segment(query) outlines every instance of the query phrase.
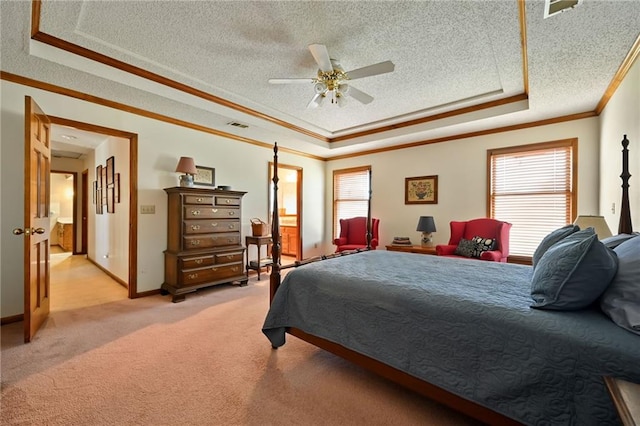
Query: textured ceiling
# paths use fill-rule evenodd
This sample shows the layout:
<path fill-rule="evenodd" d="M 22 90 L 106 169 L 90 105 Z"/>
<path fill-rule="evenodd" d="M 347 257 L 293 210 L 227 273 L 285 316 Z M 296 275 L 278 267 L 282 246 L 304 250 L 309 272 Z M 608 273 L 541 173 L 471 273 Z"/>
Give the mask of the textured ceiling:
<path fill-rule="evenodd" d="M 148 81 L 103 65 L 88 66 L 58 54 L 55 58 L 31 46 L 31 54 L 97 75 L 104 79 L 162 96 L 196 109 L 192 120 L 224 123 L 233 120 L 250 124 L 250 129 L 223 129 L 268 141 L 276 139 L 304 151 L 326 156 L 507 125 L 594 111 L 640 33 L 640 0 L 586 0 L 573 10 L 543 20 L 544 2 L 531 0 L 459 1 L 163 1 L 42 1 L 39 31 L 224 100 L 223 105 Z M 312 85 L 270 85 L 268 78 L 314 78 L 318 68 L 307 47 L 314 43 L 325 44 L 331 57 L 339 60 L 346 71 L 388 60 L 395 63 L 395 72 L 356 80 L 351 84 L 376 99 L 366 106 L 351 98 L 343 108 L 325 102 L 319 109 L 305 108 L 314 94 Z M 511 98 L 522 94 L 526 101 L 446 120 L 434 121 L 353 138 L 348 135 L 495 100 Z M 84 92 L 100 91 L 116 99 L 121 88 L 103 81 L 99 86 L 87 79 Z M 20 58 L 2 56 L 2 69 L 15 73 L 21 69 Z M 3 4 L 3 26 L 8 23 L 7 12 L 25 15 L 24 6 Z M 49 81 L 55 73 L 42 69 L 42 80 Z M 73 80 L 82 91 L 84 75 Z M 3 28 L 3 52 L 7 28 Z M 138 95 L 141 106 L 148 101 Z M 336 137 L 343 142 L 327 142 Z M 229 107 L 228 101 L 241 108 Z"/>

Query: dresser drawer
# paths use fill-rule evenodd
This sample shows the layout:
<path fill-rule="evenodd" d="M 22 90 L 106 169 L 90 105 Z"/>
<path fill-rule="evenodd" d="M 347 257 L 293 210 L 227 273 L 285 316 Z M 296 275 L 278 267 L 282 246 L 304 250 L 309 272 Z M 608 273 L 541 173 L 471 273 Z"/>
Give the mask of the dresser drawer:
<path fill-rule="evenodd" d="M 241 199 L 236 197 L 219 196 L 215 196 L 215 205 L 220 206 L 240 206 L 241 202 Z"/>
<path fill-rule="evenodd" d="M 235 263 L 221 266 L 216 266 L 189 270 L 181 272 L 182 284 L 187 286 L 230 278 L 237 277 L 243 273 L 243 267 L 242 263 Z"/>
<path fill-rule="evenodd" d="M 226 207 L 204 206 L 184 206 L 184 219 L 213 218 L 240 218 L 240 210 L 236 207 Z"/>
<path fill-rule="evenodd" d="M 221 264 L 237 262 L 242 262 L 244 258 L 244 254 L 243 251 L 233 251 L 235 252 L 219 253 L 214 255 L 216 264 Z"/>
<path fill-rule="evenodd" d="M 214 197 L 212 196 L 198 195 L 188 195 L 184 196 L 184 204 L 205 205 L 213 206 L 214 202 Z"/>
<path fill-rule="evenodd" d="M 180 263 L 179 268 L 180 270 L 196 268 L 213 265 L 215 262 L 215 256 L 210 254 L 208 255 L 193 257 L 188 257 L 180 258 Z"/>
<path fill-rule="evenodd" d="M 224 246 L 229 245 L 240 245 L 240 233 L 236 232 L 237 233 L 200 235 L 194 236 L 184 236 L 183 241 L 183 246 L 185 250 L 200 249 Z"/>
<path fill-rule="evenodd" d="M 196 234 L 220 232 L 232 232 L 240 230 L 240 219 L 234 219 L 206 220 L 199 219 L 197 220 L 185 220 L 183 223 L 183 233 L 188 235 L 191 234 Z"/>

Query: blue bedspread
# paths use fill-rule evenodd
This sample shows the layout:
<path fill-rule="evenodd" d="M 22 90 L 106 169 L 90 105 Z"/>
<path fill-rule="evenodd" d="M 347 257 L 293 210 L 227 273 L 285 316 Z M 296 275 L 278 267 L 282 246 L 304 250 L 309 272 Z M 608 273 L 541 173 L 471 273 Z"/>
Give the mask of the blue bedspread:
<path fill-rule="evenodd" d="M 620 328 L 597 309 L 569 312 L 544 311 L 530 308 L 530 278 L 533 270 L 528 266 L 384 251 L 378 250 L 312 263 L 289 271 L 276 294 L 262 330 L 275 347 L 285 344 L 285 327 L 294 327 L 336 343 L 385 363 L 465 398 L 526 424 L 589 425 L 618 424 L 617 416 L 601 377 L 612 376 L 640 383 L 640 337 Z"/>

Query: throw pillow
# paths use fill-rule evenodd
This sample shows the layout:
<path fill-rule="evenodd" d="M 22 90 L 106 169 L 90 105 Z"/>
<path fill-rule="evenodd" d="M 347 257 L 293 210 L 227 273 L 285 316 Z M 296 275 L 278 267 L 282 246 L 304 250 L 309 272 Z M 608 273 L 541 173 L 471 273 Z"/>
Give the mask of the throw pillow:
<path fill-rule="evenodd" d="M 532 259 L 532 265 L 534 269 L 540 260 L 546 251 L 552 246 L 559 241 L 576 232 L 580 230 L 578 226 L 570 224 L 553 231 L 543 238 L 543 239 L 534 252 Z"/>
<path fill-rule="evenodd" d="M 494 250 L 496 246 L 496 240 L 492 238 L 485 238 L 478 236 L 472 237 L 472 241 L 474 244 L 474 248 L 472 256 L 477 258 L 481 257 L 482 252 L 487 251 Z"/>
<path fill-rule="evenodd" d="M 640 233 L 634 233 L 632 234 L 620 234 L 605 238 L 601 240 L 603 244 L 612 249 L 615 249 L 617 246 L 630 239 L 640 236 Z"/>
<path fill-rule="evenodd" d="M 537 267 L 533 272 L 531 294 L 534 302 L 531 306 L 535 308 L 558 310 L 576 310 L 588 307 L 600 297 L 615 276 L 618 265 L 617 253 L 607 247 L 598 240 L 592 227 L 572 234 L 555 244 L 547 250 L 540 260 Z"/>
<path fill-rule="evenodd" d="M 640 335 L 640 238 L 633 238 L 617 246 L 614 250 L 618 257 L 619 263 L 617 273 L 610 285 L 605 291 L 600 300 L 600 306 L 603 312 L 607 315 L 618 325 L 632 332 Z"/>
<path fill-rule="evenodd" d="M 466 240 L 468 239 L 461 238 L 455 251 L 454 254 L 466 257 L 472 257 L 475 249 L 475 243 L 471 240 Z"/>

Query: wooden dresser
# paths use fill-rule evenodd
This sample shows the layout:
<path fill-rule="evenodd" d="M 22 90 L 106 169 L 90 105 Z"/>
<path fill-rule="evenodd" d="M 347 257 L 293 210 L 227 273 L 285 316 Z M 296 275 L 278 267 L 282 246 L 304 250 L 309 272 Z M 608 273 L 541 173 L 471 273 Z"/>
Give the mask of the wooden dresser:
<path fill-rule="evenodd" d="M 298 246 L 298 231 L 297 227 L 289 226 L 280 226 L 281 238 L 281 253 L 284 255 L 297 256 Z"/>
<path fill-rule="evenodd" d="M 168 195 L 168 229 L 167 248 L 165 252 L 165 280 L 161 288 L 164 294 L 171 293 L 173 302 L 184 301 L 186 293 L 193 292 L 200 288 L 219 284 L 237 282 L 245 286 L 249 280 L 244 268 L 244 256 L 245 248 L 242 244 L 241 233 L 241 201 L 246 192 L 230 191 L 185 187 L 164 188 Z"/>

